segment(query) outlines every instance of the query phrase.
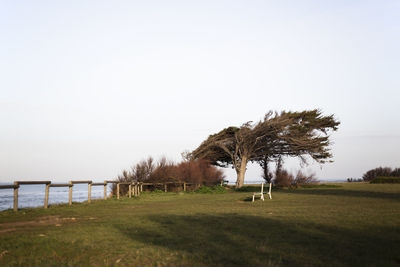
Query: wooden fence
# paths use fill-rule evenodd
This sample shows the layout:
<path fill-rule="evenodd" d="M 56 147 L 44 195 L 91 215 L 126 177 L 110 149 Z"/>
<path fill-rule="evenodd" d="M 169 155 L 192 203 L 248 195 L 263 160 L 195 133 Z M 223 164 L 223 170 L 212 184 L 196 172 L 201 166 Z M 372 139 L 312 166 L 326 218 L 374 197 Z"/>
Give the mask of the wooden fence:
<path fill-rule="evenodd" d="M 49 187 L 69 187 L 69 205 L 72 206 L 72 198 L 73 188 L 74 184 L 88 184 L 88 203 L 91 203 L 91 186 L 104 186 L 104 200 L 108 199 L 107 198 L 107 184 L 116 184 L 117 188 L 117 199 L 120 199 L 120 185 L 128 185 L 129 189 L 128 194 L 129 199 L 133 196 L 138 197 L 143 190 L 147 186 L 163 186 L 164 192 L 168 192 L 168 185 L 173 185 L 180 187 L 183 191 L 187 191 L 189 186 L 195 187 L 193 188 L 198 188 L 200 184 L 189 183 L 183 182 L 178 183 L 174 182 L 160 183 L 125 182 L 114 181 L 112 180 L 107 180 L 102 183 L 94 183 L 89 180 L 85 181 L 70 181 L 69 183 L 63 184 L 51 183 L 51 181 L 16 181 L 11 185 L 0 185 L 0 189 L 14 189 L 14 200 L 13 207 L 14 211 L 18 211 L 18 190 L 21 185 L 34 185 L 41 184 L 45 185 L 45 193 L 44 208 L 48 208 L 49 194 Z"/>

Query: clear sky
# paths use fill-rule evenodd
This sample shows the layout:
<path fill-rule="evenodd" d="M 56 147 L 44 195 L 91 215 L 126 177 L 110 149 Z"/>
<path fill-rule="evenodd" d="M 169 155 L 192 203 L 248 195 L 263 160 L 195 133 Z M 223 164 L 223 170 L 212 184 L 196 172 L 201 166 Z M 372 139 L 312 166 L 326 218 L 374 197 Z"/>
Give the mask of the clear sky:
<path fill-rule="evenodd" d="M 115 177 L 124 169 L 150 154 L 156 158 L 163 155 L 178 161 L 182 151 L 195 149 L 207 136 L 228 126 L 261 119 L 268 110 L 298 110 L 320 108 L 326 115 L 333 114 L 342 122 L 338 132 L 332 135 L 335 162 L 321 167 L 315 164 L 310 166 L 320 179 L 342 179 L 361 176 L 368 170 L 379 166 L 400 167 L 400 0 L 376 1 L 283 1 L 97 1 L 11 1 L 0 1 L 0 182 L 28 179 L 48 179 L 62 182 L 74 178 L 99 180 Z M 249 166 L 246 180 L 259 180 L 261 171 L 257 166 Z M 300 167 L 296 162 L 289 162 L 286 167 L 291 171 Z M 234 172 L 227 170 L 228 179 L 235 180 Z"/>

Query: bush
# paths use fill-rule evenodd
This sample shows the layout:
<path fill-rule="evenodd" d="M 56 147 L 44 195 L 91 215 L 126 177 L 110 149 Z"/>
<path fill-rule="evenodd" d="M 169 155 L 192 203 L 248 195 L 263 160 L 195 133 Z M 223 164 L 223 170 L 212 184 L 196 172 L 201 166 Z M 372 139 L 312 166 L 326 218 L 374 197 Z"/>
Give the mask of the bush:
<path fill-rule="evenodd" d="M 223 172 L 205 160 L 201 159 L 190 161 L 185 161 L 178 164 L 168 160 L 164 157 L 160 159 L 156 164 L 150 156 L 147 160 L 143 160 L 132 167 L 130 171 L 124 170 L 120 176 L 118 176 L 118 180 L 122 182 L 131 182 L 131 181 L 160 183 L 169 182 L 185 182 L 199 184 L 213 185 L 221 182 L 225 177 Z"/>
<path fill-rule="evenodd" d="M 315 174 L 308 174 L 308 175 L 304 173 L 300 170 L 297 172 L 296 176 L 283 169 L 278 172 L 277 173 L 274 182 L 278 187 L 297 187 L 312 184 L 317 184 L 318 182 L 316 178 L 315 179 Z"/>
<path fill-rule="evenodd" d="M 223 171 L 210 164 L 207 160 L 201 159 L 196 159 L 198 160 L 188 161 L 182 162 L 176 165 L 172 172 L 172 173 L 177 180 L 191 183 L 207 185 L 213 185 L 218 184 L 223 181 L 225 177 Z"/>
<path fill-rule="evenodd" d="M 400 183 L 400 177 L 385 177 L 381 176 L 379 177 L 378 177 L 370 181 L 370 183 L 376 184 L 383 183 Z"/>
<path fill-rule="evenodd" d="M 216 185 L 217 186 L 213 186 L 212 188 L 215 194 L 216 193 L 224 193 L 226 192 L 226 188 L 224 186 Z"/>
<path fill-rule="evenodd" d="M 193 192 L 198 193 L 206 194 L 221 193 L 225 193 L 226 191 L 225 187 L 221 186 L 214 186 L 210 187 L 206 186 L 201 186 L 196 190 Z"/>
<path fill-rule="evenodd" d="M 165 192 L 159 189 L 156 189 L 151 192 L 153 193 L 163 193 Z"/>
<path fill-rule="evenodd" d="M 366 172 L 363 176 L 364 181 L 369 181 L 373 180 L 378 177 L 390 177 L 399 176 L 400 172 L 399 174 L 400 170 L 398 168 L 393 170 L 389 167 L 380 167 L 373 169 Z"/>
<path fill-rule="evenodd" d="M 310 184 L 314 184 L 318 183 L 318 182 L 315 177 L 315 174 L 313 173 L 308 175 L 304 173 L 300 170 L 299 170 L 296 175 L 295 179 L 294 180 L 294 184 L 297 186 L 301 186 Z"/>
<path fill-rule="evenodd" d="M 118 181 L 123 182 L 142 182 L 155 183 L 178 182 L 184 182 L 196 184 L 209 185 L 209 186 L 219 184 L 225 177 L 223 171 L 210 164 L 208 161 L 201 159 L 190 161 L 184 161 L 178 164 L 168 160 L 165 157 L 161 158 L 156 164 L 151 156 L 147 160 L 143 160 L 135 165 L 129 170 L 123 170 L 122 175 L 118 176 Z M 123 195 L 128 192 L 128 187 L 121 187 L 119 192 Z M 113 188 L 113 193 L 116 194 L 116 186 L 114 183 Z"/>
<path fill-rule="evenodd" d="M 284 187 L 291 187 L 294 182 L 294 176 L 287 171 L 283 169 L 278 172 L 277 173 L 274 182 L 277 186 Z"/>
<path fill-rule="evenodd" d="M 396 177 L 400 177 L 400 168 L 396 168 L 392 171 L 391 176 Z"/>

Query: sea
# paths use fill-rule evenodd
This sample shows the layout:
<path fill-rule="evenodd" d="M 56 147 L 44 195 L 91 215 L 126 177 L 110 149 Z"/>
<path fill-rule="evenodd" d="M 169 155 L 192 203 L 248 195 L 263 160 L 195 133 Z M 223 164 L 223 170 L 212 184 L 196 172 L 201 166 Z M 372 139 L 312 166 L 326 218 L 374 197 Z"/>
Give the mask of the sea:
<path fill-rule="evenodd" d="M 18 208 L 25 208 L 42 207 L 44 206 L 45 192 L 45 185 L 39 185 L 20 185 L 18 192 Z M 68 203 L 69 199 L 69 187 L 49 187 L 49 205 L 55 204 Z M 0 189 L 0 211 L 2 210 L 13 209 L 14 189 Z M 73 184 L 72 202 L 83 202 L 88 200 L 88 184 Z M 91 186 L 91 199 L 102 199 L 104 196 L 104 186 Z M 111 183 L 107 187 L 107 195 L 111 194 Z M 0 183 L 0 185 L 8 185 L 13 183 Z"/>

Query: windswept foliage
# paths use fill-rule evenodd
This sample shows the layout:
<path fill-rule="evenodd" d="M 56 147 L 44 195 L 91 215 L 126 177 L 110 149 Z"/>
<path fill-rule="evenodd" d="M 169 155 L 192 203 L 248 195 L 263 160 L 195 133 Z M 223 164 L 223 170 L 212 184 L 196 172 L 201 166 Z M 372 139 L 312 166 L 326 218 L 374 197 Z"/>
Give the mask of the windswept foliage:
<path fill-rule="evenodd" d="M 159 161 L 158 166 L 157 166 L 152 157 L 148 157 L 146 160 L 142 160 L 142 161 L 132 166 L 130 170 L 123 170 L 122 174 L 118 176 L 118 180 L 122 182 L 131 182 L 133 181 L 138 182 L 142 182 L 148 180 L 153 173 L 156 168 L 160 166 L 160 163 L 165 161 L 165 158 L 163 158 Z"/>
<path fill-rule="evenodd" d="M 239 127 L 229 127 L 215 134 L 211 135 L 196 149 L 191 154 L 193 158 L 201 158 L 209 160 L 212 164 L 223 167 L 231 165 L 235 170 L 237 174 L 237 179 L 236 186 L 240 188 L 243 184 L 248 161 L 257 162 L 265 169 L 264 176 L 269 178 L 268 163 L 284 156 L 298 157 L 305 163 L 307 163 L 307 155 L 319 163 L 326 163 L 332 156 L 329 150 L 330 145 L 328 132 L 337 130 L 339 122 L 334 119 L 333 115 L 327 116 L 323 116 L 320 110 L 309 110 L 311 111 L 293 112 L 288 112 L 284 111 L 280 113 L 270 111 L 265 115 L 264 119 L 256 123 L 248 122 Z"/>

